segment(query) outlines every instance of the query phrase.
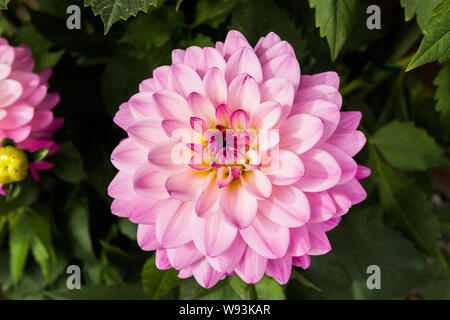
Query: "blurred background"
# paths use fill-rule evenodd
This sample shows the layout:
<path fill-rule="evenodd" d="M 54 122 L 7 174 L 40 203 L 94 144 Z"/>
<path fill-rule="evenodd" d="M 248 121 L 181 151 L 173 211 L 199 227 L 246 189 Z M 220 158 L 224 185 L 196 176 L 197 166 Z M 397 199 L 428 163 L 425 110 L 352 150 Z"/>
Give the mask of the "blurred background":
<path fill-rule="evenodd" d="M 54 70 L 49 89 L 61 92 L 61 103 L 55 109 L 56 115 L 65 117 L 66 121 L 54 138 L 63 148 L 48 159 L 56 167 L 41 174 L 41 181 L 36 182 L 29 178 L 21 183 L 21 192 L 12 202 L 0 197 L 0 299 L 377 299 L 450 299 L 450 170 L 448 157 L 450 150 L 450 65 L 447 61 L 450 42 L 445 36 L 450 30 L 450 2 L 446 0 L 391 0 L 381 1 L 345 0 L 138 0 L 145 12 L 134 6 L 118 17 L 104 9 L 98 0 L 0 0 L 0 25 L 0 35 L 15 45 L 25 44 L 32 49 L 37 71 L 49 66 Z M 158 271 L 154 265 L 153 252 L 142 252 L 136 242 L 136 225 L 111 214 L 107 187 L 116 172 L 109 160 L 112 150 L 126 134 L 111 121 L 119 106 L 137 91 L 140 81 L 151 77 L 154 67 L 170 63 L 172 49 L 193 46 L 214 46 L 216 41 L 223 41 L 229 29 L 240 30 L 253 45 L 271 30 L 292 44 L 304 75 L 333 70 L 340 74 L 344 110 L 360 110 L 363 114 L 360 128 L 368 138 L 367 144 L 357 157 L 357 162 L 372 168 L 372 176 L 361 181 L 368 194 L 366 201 L 354 207 L 343 218 L 341 225 L 328 233 L 333 250 L 325 256 L 313 257 L 309 270 L 295 269 L 288 284 L 283 287 L 267 276 L 257 285 L 246 285 L 234 277 L 222 281 L 211 290 L 202 289 L 193 279 L 179 280 L 174 270 Z M 79 265 L 82 275 L 81 290 L 69 290 L 66 285 L 68 265 Z M 74 4 L 81 8 L 81 30 L 70 30 L 66 27 L 67 7 Z M 381 268 L 381 290 L 369 290 L 366 285 L 367 269 L 372 264 Z M 381 10 L 381 29 L 368 29 L 366 8 L 375 3 Z M 433 44 L 438 42 L 444 52 L 433 52 Z M 439 15 L 448 17 L 442 21 L 434 17 Z M 116 0 L 125 5 L 130 1 Z"/>

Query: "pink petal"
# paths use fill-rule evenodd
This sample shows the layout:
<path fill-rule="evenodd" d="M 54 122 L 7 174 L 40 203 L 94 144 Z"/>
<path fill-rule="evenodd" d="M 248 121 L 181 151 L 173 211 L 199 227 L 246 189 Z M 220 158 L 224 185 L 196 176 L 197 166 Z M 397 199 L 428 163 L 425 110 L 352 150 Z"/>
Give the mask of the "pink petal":
<path fill-rule="evenodd" d="M 167 270 L 171 268 L 172 267 L 168 258 L 167 253 L 165 249 L 158 249 L 156 252 L 155 258 L 156 258 L 155 264 L 158 269 L 161 270 Z"/>
<path fill-rule="evenodd" d="M 182 96 L 186 98 L 193 92 L 204 93 L 202 81 L 197 73 L 193 70 L 187 66 L 183 64 L 174 64 L 169 67 L 168 81 L 170 89 L 175 91 Z"/>
<path fill-rule="evenodd" d="M 158 240 L 164 248 L 175 248 L 183 245 L 191 241 L 192 241 L 192 230 L 191 223 L 193 216 L 193 202 L 183 202 L 176 200 L 172 200 L 173 202 L 170 206 L 166 206 L 163 214 L 159 214 L 156 223 L 156 236 Z"/>
<path fill-rule="evenodd" d="M 169 76 L 169 66 L 161 66 L 154 69 L 153 74 L 153 78 L 159 90 L 160 89 L 169 89 L 168 74 Z"/>
<path fill-rule="evenodd" d="M 214 67 L 220 69 L 221 71 L 225 71 L 226 63 L 220 52 L 213 48 L 209 47 L 205 47 L 202 52 L 199 58 L 197 66 L 197 72 L 202 78 L 209 69 Z"/>
<path fill-rule="evenodd" d="M 217 68 L 210 68 L 206 73 L 203 79 L 203 84 L 205 89 L 205 93 L 213 105 L 216 107 L 227 102 L 227 85 L 225 79 L 224 72 Z"/>
<path fill-rule="evenodd" d="M 334 133 L 327 141 L 329 143 L 341 149 L 345 152 L 351 157 L 355 156 L 362 148 L 365 145 L 366 141 L 364 134 L 360 131 L 349 129 L 340 128 L 338 127 Z"/>
<path fill-rule="evenodd" d="M 310 218 L 310 207 L 307 197 L 298 189 L 291 186 L 273 187 L 272 197 L 267 201 L 259 201 L 258 206 L 261 213 L 269 219 L 278 224 L 289 227 L 298 227 L 308 222 Z"/>
<path fill-rule="evenodd" d="M 183 63 L 184 63 L 185 51 L 186 50 L 176 49 L 172 51 L 172 64 Z"/>
<path fill-rule="evenodd" d="M 50 92 L 38 106 L 36 106 L 36 109 L 43 110 L 50 110 L 54 108 L 60 101 L 60 97 L 59 93 L 55 92 Z"/>
<path fill-rule="evenodd" d="M 344 193 L 346 197 L 350 200 L 352 205 L 359 203 L 366 199 L 367 195 L 367 194 L 364 189 L 358 181 L 358 180 L 354 178 L 352 179 L 346 183 L 335 187 L 335 190 L 339 190 Z"/>
<path fill-rule="evenodd" d="M 235 267 L 239 264 L 247 247 L 246 244 L 242 238 L 238 232 L 233 242 L 226 251 L 219 255 L 215 257 L 206 257 L 209 262 L 213 268 L 220 272 L 225 273 L 230 273 L 234 272 Z"/>
<path fill-rule="evenodd" d="M 23 91 L 22 86 L 19 81 L 7 79 L 5 80 L 1 80 L 0 83 L 0 106 L 1 108 L 12 104 L 21 96 Z"/>
<path fill-rule="evenodd" d="M 292 263 L 295 267 L 296 266 L 303 268 L 305 270 L 309 268 L 311 262 L 310 257 L 309 255 L 305 255 L 303 256 L 297 257 L 293 257 L 292 259 Z"/>
<path fill-rule="evenodd" d="M 119 145 L 113 150 L 111 157 L 111 162 L 118 170 L 122 170 L 130 174 L 134 173 L 141 163 L 145 162 L 147 157 L 147 151 L 138 145 L 132 140 L 132 139 L 128 138 L 121 141 Z"/>
<path fill-rule="evenodd" d="M 0 45 L 0 63 L 10 65 L 13 63 L 15 54 L 14 49 L 14 48 L 6 44 L 7 45 L 4 44 Z"/>
<path fill-rule="evenodd" d="M 208 173 L 203 172 L 193 169 L 189 168 L 184 171 L 180 173 L 172 175 L 166 180 L 165 186 L 172 199 L 173 198 L 183 201 L 196 200 L 201 192 L 206 186 Z"/>
<path fill-rule="evenodd" d="M 153 94 L 152 99 L 152 103 L 159 113 L 163 119 L 175 119 L 185 121 L 190 118 L 190 113 L 187 104 L 186 100 L 181 96 L 173 92 L 164 90 L 161 90 Z"/>
<path fill-rule="evenodd" d="M 241 74 L 232 80 L 230 84 L 228 90 L 228 99 L 227 106 L 233 111 L 237 109 L 243 109 L 250 114 L 251 114 L 257 110 L 260 104 L 260 94 L 258 86 L 254 78 L 246 74 Z"/>
<path fill-rule="evenodd" d="M 271 197 L 272 191 L 272 184 L 268 177 L 265 174 L 258 170 L 250 170 L 252 171 L 247 171 L 242 174 L 241 178 L 244 188 L 256 198 L 259 199 L 267 199 Z"/>
<path fill-rule="evenodd" d="M 121 171 L 116 174 L 116 175 L 108 187 L 108 195 L 113 198 L 124 200 L 128 201 L 132 199 L 135 193 L 133 189 L 132 176 Z"/>
<path fill-rule="evenodd" d="M 338 184 L 343 184 L 347 182 L 354 177 L 357 171 L 357 165 L 353 158 L 340 149 L 332 145 L 327 143 L 323 143 L 320 147 L 321 149 L 326 151 L 332 155 L 339 165 L 341 169 L 341 176 Z"/>
<path fill-rule="evenodd" d="M 191 154 L 191 150 L 188 149 L 183 143 L 175 141 L 163 141 L 163 142 L 153 145 L 150 150 L 148 154 L 148 160 L 152 165 L 161 170 L 173 173 L 181 172 L 186 169 L 186 165 Z"/>
<path fill-rule="evenodd" d="M 221 52 L 225 59 L 226 60 L 228 60 L 230 56 L 234 53 L 239 49 L 244 47 L 247 48 L 251 48 L 251 47 L 247 40 L 240 32 L 235 30 L 230 30 L 232 31 L 229 31 L 223 44 L 223 46 L 219 43 L 216 44 L 216 48 Z"/>
<path fill-rule="evenodd" d="M 232 54 L 227 63 L 225 71 L 225 78 L 229 84 L 238 76 L 242 74 L 247 74 L 254 78 L 258 84 L 262 82 L 263 78 L 262 70 L 261 65 L 256 55 L 253 50 L 249 48 L 243 47 Z"/>
<path fill-rule="evenodd" d="M 316 100 L 312 101 L 301 102 L 294 104 L 290 115 L 305 113 L 321 118 L 324 124 L 324 128 L 322 136 L 319 141 L 326 141 L 334 132 L 340 120 L 340 115 L 339 108 L 334 104 L 330 102 L 323 100 Z"/>
<path fill-rule="evenodd" d="M 282 257 L 286 254 L 289 244 L 290 239 L 289 232 L 289 228 L 285 227 L 273 222 L 265 217 L 264 215 L 259 214 L 253 219 L 253 223 L 247 228 L 240 230 L 240 234 L 249 246 L 259 254 L 267 258 L 273 259 Z"/>
<path fill-rule="evenodd" d="M 330 251 L 331 250 L 331 246 L 325 232 L 320 224 L 307 224 L 307 227 L 311 245 L 311 250 L 307 253 L 310 255 L 322 255 Z"/>
<path fill-rule="evenodd" d="M 340 109 L 342 105 L 342 97 L 339 92 L 336 88 L 328 85 L 318 85 L 310 87 L 304 89 L 300 89 L 296 92 L 295 103 L 304 101 L 319 100 L 319 99 L 329 101 L 333 103 Z"/>
<path fill-rule="evenodd" d="M 202 53 L 202 48 L 201 48 L 197 46 L 191 46 L 186 49 L 183 62 L 179 62 L 190 67 L 191 69 L 196 70 L 198 65 L 199 60 Z"/>
<path fill-rule="evenodd" d="M 342 112 L 341 113 L 341 117 L 340 121 L 338 125 L 339 128 L 348 129 L 352 129 L 356 130 L 359 125 L 362 115 L 362 113 L 358 111 L 344 111 Z"/>
<path fill-rule="evenodd" d="M 229 126 L 231 111 L 226 104 L 220 104 L 217 108 L 215 113 L 218 124 L 219 123 L 225 126 Z"/>
<path fill-rule="evenodd" d="M 327 220 L 334 216 L 336 212 L 336 208 L 333 200 L 331 196 L 325 191 L 323 192 L 311 192 L 305 193 L 306 197 L 307 197 L 310 204 L 311 212 L 310 221 L 308 222 L 315 223 L 322 222 Z"/>
<path fill-rule="evenodd" d="M 113 121 L 120 127 L 125 130 L 134 122 L 134 119 L 131 113 L 129 108 L 128 103 L 124 103 L 120 106 L 119 110 L 115 115 Z"/>
<path fill-rule="evenodd" d="M 161 124 L 161 120 L 144 118 L 136 121 L 129 127 L 128 127 L 127 131 L 131 139 L 143 147 L 147 148 L 167 139 L 167 136 L 162 128 Z"/>
<path fill-rule="evenodd" d="M 289 280 L 291 274 L 292 264 L 292 259 L 290 255 L 287 255 L 281 259 L 273 259 L 275 260 L 270 259 L 268 260 L 266 272 L 268 276 L 270 276 L 276 280 L 276 281 L 282 285 L 286 284 Z"/>
<path fill-rule="evenodd" d="M 138 224 L 155 224 L 160 211 L 164 212 L 165 207 L 170 205 L 170 200 L 160 200 L 150 199 L 137 194 L 136 194 L 134 198 L 130 201 L 127 207 L 127 214 L 131 222 Z"/>
<path fill-rule="evenodd" d="M 139 91 L 142 92 L 154 92 L 160 89 L 155 79 L 151 78 L 150 78 L 142 81 L 139 85 Z"/>
<path fill-rule="evenodd" d="M 371 175 L 371 169 L 367 167 L 360 165 L 358 165 L 358 169 L 356 174 L 355 177 L 358 181 L 359 180 L 366 178 Z"/>
<path fill-rule="evenodd" d="M 183 269 L 200 260 L 204 255 L 198 251 L 193 242 L 189 242 L 189 243 L 183 246 L 177 248 L 171 249 L 167 249 L 166 252 L 171 265 L 178 270 Z"/>
<path fill-rule="evenodd" d="M 296 54 L 291 53 L 287 53 L 278 56 L 269 60 L 262 65 L 263 79 L 280 78 L 284 78 L 290 81 L 294 87 L 295 90 L 297 90 L 299 84 L 300 78 L 300 67 L 295 55 Z"/>
<path fill-rule="evenodd" d="M 216 174 L 213 172 L 208 175 L 206 188 L 201 192 L 197 200 L 195 207 L 195 211 L 198 216 L 202 218 L 205 218 L 211 215 L 218 207 L 216 204 L 219 196 L 219 189 L 216 184 Z"/>
<path fill-rule="evenodd" d="M 191 136 L 191 131 L 189 126 L 185 121 L 170 119 L 168 119 L 161 122 L 161 126 L 167 136 L 168 137 L 177 140 L 187 142 L 193 141 L 193 138 Z"/>
<path fill-rule="evenodd" d="M 295 55 L 295 53 L 291 45 L 286 41 L 281 41 L 264 51 L 263 50 L 259 50 L 257 54 L 262 64 L 266 63 L 269 60 L 275 58 L 284 54 L 291 54 Z"/>
<path fill-rule="evenodd" d="M 223 274 L 217 271 L 211 267 L 209 263 L 206 259 L 202 259 L 202 260 L 196 263 L 192 268 L 193 275 L 197 282 L 203 287 L 208 289 L 212 287 L 222 278 Z"/>
<path fill-rule="evenodd" d="M 137 119 L 144 117 L 150 117 L 156 119 L 162 119 L 158 111 L 158 110 L 152 102 L 153 94 L 152 92 L 141 92 L 134 95 L 129 99 L 128 104 L 131 114 Z"/>
<path fill-rule="evenodd" d="M 238 130 L 244 130 L 246 129 L 248 125 L 249 119 L 247 112 L 242 109 L 238 109 L 234 111 L 233 111 L 230 117 L 230 122 L 233 129 Z"/>
<path fill-rule="evenodd" d="M 11 66 L 7 64 L 1 63 L 0 64 L 0 80 L 7 78 L 11 71 Z"/>
<path fill-rule="evenodd" d="M 111 204 L 111 213 L 120 217 L 128 217 L 126 209 L 127 207 L 129 202 L 127 201 L 116 199 L 115 198 Z"/>
<path fill-rule="evenodd" d="M 277 44 L 277 43 L 281 42 L 281 40 L 279 36 L 273 32 L 269 32 L 265 37 L 261 37 L 254 49 L 257 54 L 260 55 Z"/>
<path fill-rule="evenodd" d="M 312 75 L 302 75 L 301 81 L 300 84 L 300 88 L 305 88 L 323 84 L 331 86 L 336 88 L 337 89 L 339 88 L 339 84 L 340 80 L 338 75 L 335 71 L 331 71 L 329 72 L 325 72 Z"/>
<path fill-rule="evenodd" d="M 224 188 L 221 191 L 219 199 L 220 208 L 225 216 L 226 221 L 236 228 L 241 229 L 248 227 L 252 223 L 257 211 L 257 200 L 249 193 L 245 189 L 242 185 L 240 179 L 235 179 Z"/>
<path fill-rule="evenodd" d="M 294 87 L 290 82 L 285 79 L 281 78 L 273 78 L 266 81 L 261 87 L 261 101 L 275 101 L 281 104 L 284 109 L 290 109 L 293 103 L 294 99 Z"/>
<path fill-rule="evenodd" d="M 46 97 L 48 89 L 48 86 L 46 85 L 40 85 L 27 97 L 26 98 L 25 102 L 30 105 L 35 106 L 39 105 L 44 99 Z"/>
<path fill-rule="evenodd" d="M 328 191 L 329 194 L 332 198 L 335 204 L 336 210 L 335 216 L 341 216 L 347 213 L 352 205 L 352 204 L 349 198 L 345 195 L 343 191 L 338 189 L 333 188 Z"/>
<path fill-rule="evenodd" d="M 260 281 L 264 275 L 266 270 L 267 262 L 267 258 L 260 255 L 254 251 L 248 246 L 247 249 L 239 264 L 236 266 L 235 270 L 241 279 L 247 283 L 256 283 Z"/>
<path fill-rule="evenodd" d="M 271 129 L 277 124 L 280 119 L 282 112 L 282 106 L 278 102 L 272 101 L 268 101 L 261 104 L 257 110 L 257 111 L 252 114 L 250 121 L 250 127 L 255 129 L 266 130 Z"/>
<path fill-rule="evenodd" d="M 305 172 L 305 168 L 303 163 L 299 156 L 290 151 L 286 150 L 279 150 L 278 157 L 274 154 L 272 159 L 270 171 L 265 171 L 268 169 L 264 168 L 263 172 L 270 175 L 271 180 L 273 184 L 278 185 L 290 185 L 298 181 L 304 176 Z"/>
<path fill-rule="evenodd" d="M 237 229 L 231 226 L 225 222 L 222 212 L 218 210 L 210 216 L 206 218 L 199 218 L 195 216 L 193 222 L 193 241 L 200 252 L 205 255 L 211 257 L 215 257 L 221 254 L 227 250 L 233 242 L 237 233 Z"/>
<path fill-rule="evenodd" d="M 189 95 L 187 103 L 191 111 L 191 114 L 204 120 L 206 120 L 206 122 L 213 123 L 215 119 L 215 108 L 211 102 L 207 98 L 198 92 L 194 92 Z"/>
<path fill-rule="evenodd" d="M 28 138 L 31 132 L 31 126 L 29 125 L 24 125 L 26 126 L 19 127 L 14 129 L 4 130 L 6 136 L 11 139 L 15 141 L 17 143 L 19 143 L 23 141 Z"/>
<path fill-rule="evenodd" d="M 307 254 L 311 249 L 311 244 L 309 236 L 307 226 L 303 226 L 296 228 L 290 228 L 290 239 L 289 256 L 301 256 Z"/>
<path fill-rule="evenodd" d="M 280 148 L 286 149 L 298 154 L 300 154 L 312 148 L 320 139 L 323 133 L 323 123 L 321 119 L 308 114 L 297 114 L 286 119 L 280 129 L 280 133 L 282 137 Z"/>
<path fill-rule="evenodd" d="M 170 197 L 165 187 L 165 182 L 168 176 L 168 173 L 159 170 L 152 166 L 147 162 L 143 162 L 138 168 L 135 173 L 133 177 L 133 183 L 135 191 L 139 194 L 145 197 L 153 199 L 166 199 Z"/>
<path fill-rule="evenodd" d="M 157 249 L 160 248 L 160 244 L 156 238 L 155 225 L 148 225 L 140 224 L 138 225 L 137 234 L 137 241 L 142 250 L 147 251 L 152 251 Z"/>
<path fill-rule="evenodd" d="M 327 190 L 334 186 L 339 182 L 341 175 L 341 168 L 337 162 L 328 152 L 318 149 L 312 149 L 300 155 L 305 168 L 305 174 L 296 184 L 297 187 L 303 191 L 310 192 L 317 192 Z"/>

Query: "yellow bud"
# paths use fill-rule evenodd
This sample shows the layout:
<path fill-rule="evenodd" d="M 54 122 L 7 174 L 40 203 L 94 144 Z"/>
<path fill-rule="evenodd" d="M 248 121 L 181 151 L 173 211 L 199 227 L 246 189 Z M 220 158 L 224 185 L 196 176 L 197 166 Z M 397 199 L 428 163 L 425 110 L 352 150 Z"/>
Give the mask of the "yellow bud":
<path fill-rule="evenodd" d="M 0 149 L 0 183 L 6 184 L 23 180 L 27 175 L 28 165 L 28 161 L 25 152 L 22 150 L 12 146 L 6 146 Z"/>

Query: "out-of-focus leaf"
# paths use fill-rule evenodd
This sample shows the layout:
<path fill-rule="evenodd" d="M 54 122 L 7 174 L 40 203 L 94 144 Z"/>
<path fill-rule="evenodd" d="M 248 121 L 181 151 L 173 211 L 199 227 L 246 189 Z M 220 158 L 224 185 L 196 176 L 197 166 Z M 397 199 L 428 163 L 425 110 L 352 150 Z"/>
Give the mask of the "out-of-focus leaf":
<path fill-rule="evenodd" d="M 448 119 L 447 123 L 450 127 L 450 63 L 447 63 L 445 67 L 440 71 L 435 80 L 434 83 L 438 88 L 435 95 L 435 99 L 437 100 L 436 107 L 436 111 L 441 112 L 443 118 Z"/>
<path fill-rule="evenodd" d="M 50 283 L 51 279 L 49 264 L 50 257 L 46 249 L 40 240 L 36 237 L 34 237 L 32 243 L 31 249 L 33 256 L 35 259 L 39 264 L 41 268 L 41 270 L 47 281 L 48 282 Z"/>
<path fill-rule="evenodd" d="M 431 17 L 433 11 L 436 6 L 440 4 L 443 0 L 429 0 L 425 1 L 421 0 L 401 0 L 400 2 L 402 7 L 405 9 L 405 20 L 410 21 L 416 14 L 417 18 L 417 22 L 420 27 L 423 31 Z"/>
<path fill-rule="evenodd" d="M 84 0 L 85 6 L 91 6 L 93 11 L 95 15 L 100 15 L 104 24 L 104 33 L 107 34 L 113 24 L 120 20 L 127 20 L 129 17 L 137 15 L 140 10 L 146 13 L 150 10 L 158 8 L 165 0 Z"/>
<path fill-rule="evenodd" d="M 422 65 L 434 61 L 438 61 L 442 63 L 446 61 L 450 58 L 450 15 L 448 14 L 450 11 L 450 0 L 442 0 L 444 1 L 433 10 L 431 18 L 423 31 L 424 35 L 424 38 L 421 43 L 419 48 L 406 70 L 409 71 Z"/>
<path fill-rule="evenodd" d="M 393 121 L 380 129 L 372 136 L 372 141 L 378 148 L 389 163 L 398 168 L 408 170 L 425 170 L 428 168 L 437 166 L 443 163 L 445 159 L 443 155 L 443 150 L 436 143 L 432 137 L 428 135 L 426 131 L 416 126 L 410 122 L 403 122 Z"/>
<path fill-rule="evenodd" d="M 264 276 L 259 282 L 255 284 L 255 289 L 258 299 L 263 300 L 283 300 L 285 299 L 285 295 L 282 286 L 276 281 L 274 279 L 267 276 Z"/>
<path fill-rule="evenodd" d="M 71 183 L 77 183 L 84 179 L 85 175 L 83 167 L 83 160 L 79 152 L 71 142 L 67 142 L 62 144 L 60 149 L 52 156 L 50 161 L 54 163 L 55 167 L 51 170 L 57 177 L 66 182 Z"/>
<path fill-rule="evenodd" d="M 155 56 L 149 56 L 145 59 L 136 59 L 122 55 L 117 55 L 107 64 L 103 76 L 102 87 L 102 91 L 104 102 L 107 108 L 108 113 L 112 116 L 118 111 L 121 103 L 125 102 L 134 94 L 138 92 L 139 83 L 145 79 L 152 77 L 152 73 L 158 62 L 162 58 Z"/>
<path fill-rule="evenodd" d="M 444 268 L 448 267 L 437 244 L 437 240 L 440 236 L 439 228 L 436 215 L 432 212 L 431 203 L 425 194 L 419 189 L 414 184 L 409 178 L 400 175 L 381 161 L 372 146 L 370 151 L 372 160 L 371 166 L 374 175 L 378 181 L 379 191 L 382 205 L 387 212 L 387 216 L 389 219 L 413 238 L 417 244 L 429 253 L 435 255 L 441 262 Z"/>
<path fill-rule="evenodd" d="M 142 300 L 146 298 L 140 284 L 119 284 L 106 286 L 105 285 L 83 286 L 78 290 L 45 291 L 44 293 L 48 298 L 58 300 Z"/>
<path fill-rule="evenodd" d="M 241 297 L 228 285 L 223 285 L 216 288 L 218 289 L 212 290 L 207 290 L 206 294 L 199 298 L 199 300 L 241 300 Z"/>
<path fill-rule="evenodd" d="M 162 297 L 175 287 L 179 285 L 182 280 L 177 277 L 178 271 L 172 268 L 168 270 L 162 271 L 156 268 L 155 261 L 155 256 L 151 257 L 153 258 L 149 258 L 143 267 L 141 276 L 142 280 L 142 285 L 146 294 L 149 299 L 156 300 Z"/>
<path fill-rule="evenodd" d="M 133 240 L 136 240 L 137 234 L 137 224 L 132 223 L 127 219 L 119 219 L 118 224 L 119 229 L 122 233 L 128 237 Z"/>
<path fill-rule="evenodd" d="M 440 280 L 434 281 L 426 285 L 422 290 L 422 292 L 424 299 L 433 300 L 450 300 L 450 280 L 448 279 L 444 279 Z"/>
<path fill-rule="evenodd" d="M 292 278 L 296 280 L 300 283 L 306 287 L 311 288 L 320 292 L 322 290 L 316 286 L 311 282 L 307 279 L 295 269 L 293 267 L 291 274 L 291 278 Z"/>
<path fill-rule="evenodd" d="M 9 242 L 10 250 L 10 270 L 13 283 L 17 284 L 21 278 L 29 250 L 31 237 L 31 220 L 27 213 L 22 210 L 10 214 L 10 226 L 9 224 L 10 236 Z"/>
<path fill-rule="evenodd" d="M 29 22 L 22 25 L 17 31 L 14 35 L 13 42 L 18 45 L 23 44 L 27 45 L 32 51 L 32 55 L 35 61 L 35 70 L 39 71 L 46 67 L 54 67 L 58 63 L 65 51 L 63 50 L 54 51 L 50 51 L 52 43 L 41 35 L 36 29 L 32 23 Z"/>
<path fill-rule="evenodd" d="M 0 0 L 0 10 L 7 9 L 7 6 L 10 0 Z"/>
<path fill-rule="evenodd" d="M 178 12 L 179 9 L 183 1 L 184 0 L 177 0 L 176 8 L 176 12 Z"/>
<path fill-rule="evenodd" d="M 309 0 L 310 6 L 315 8 L 316 27 L 320 27 L 320 33 L 322 37 L 326 36 L 330 47 L 331 57 L 333 61 L 336 59 L 345 42 L 352 32 L 355 21 L 358 11 L 360 2 L 357 0 Z"/>
<path fill-rule="evenodd" d="M 196 18 L 193 26 L 197 26 L 201 24 L 208 24 L 214 28 L 216 28 L 223 22 L 224 22 L 227 15 L 233 8 L 237 1 L 235 0 L 198 0 L 196 8 Z"/>
<path fill-rule="evenodd" d="M 241 298 L 245 300 L 252 300 L 256 299 L 256 293 L 254 288 L 252 284 L 248 284 L 243 281 L 237 276 L 233 276 L 229 278 L 229 284 L 231 287 L 240 297 Z"/>
<path fill-rule="evenodd" d="M 288 41 L 293 47 L 296 53 L 298 59 L 302 62 L 305 57 L 307 48 L 307 43 L 302 31 L 302 27 L 295 23 L 288 11 L 281 7 L 272 0 L 248 0 L 239 2 L 233 11 L 232 18 L 232 23 L 231 27 L 242 32 L 252 45 L 256 44 L 260 37 L 265 36 L 270 32 L 274 32 L 279 35 L 282 39 Z"/>

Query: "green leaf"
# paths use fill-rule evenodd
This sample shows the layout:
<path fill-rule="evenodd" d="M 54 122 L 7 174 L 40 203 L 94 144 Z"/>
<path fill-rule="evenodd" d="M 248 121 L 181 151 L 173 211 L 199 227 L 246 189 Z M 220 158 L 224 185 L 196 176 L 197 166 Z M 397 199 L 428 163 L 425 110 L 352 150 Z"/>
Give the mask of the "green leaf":
<path fill-rule="evenodd" d="M 193 26 L 197 26 L 201 24 L 208 24 L 214 28 L 218 28 L 219 24 L 223 23 L 226 17 L 230 12 L 236 4 L 236 0 L 201 0 L 197 2 L 196 11 L 196 18 Z"/>
<path fill-rule="evenodd" d="M 256 293 L 259 300 L 283 300 L 286 298 L 282 286 L 276 281 L 274 279 L 267 276 L 264 276 L 259 282 L 254 285 L 255 287 Z"/>
<path fill-rule="evenodd" d="M 255 45 L 261 37 L 266 35 L 270 32 L 274 32 L 279 35 L 282 39 L 288 41 L 293 47 L 298 58 L 303 59 L 306 55 L 307 43 L 301 27 L 297 24 L 286 9 L 282 8 L 273 0 L 249 0 L 239 2 L 232 14 L 231 28 L 241 31 L 250 42 Z"/>
<path fill-rule="evenodd" d="M 378 179 L 379 191 L 382 205 L 388 212 L 388 216 L 393 223 L 412 237 L 419 246 L 429 253 L 435 256 L 440 262 L 443 268 L 448 272 L 448 266 L 438 246 L 437 240 L 440 236 L 439 227 L 436 214 L 432 213 L 431 203 L 427 197 L 421 190 L 416 187 L 414 182 L 407 177 L 401 176 L 381 161 L 372 145 L 370 145 L 371 165 L 374 176 Z"/>
<path fill-rule="evenodd" d="M 113 24 L 120 20 L 127 20 L 129 17 L 137 15 L 140 10 L 147 13 L 149 9 L 152 10 L 157 8 L 161 6 L 164 0 L 85 0 L 84 2 L 85 6 L 91 6 L 93 11 L 95 15 L 100 15 L 103 21 L 104 25 L 104 33 L 107 34 Z"/>
<path fill-rule="evenodd" d="M 416 14 L 417 18 L 417 22 L 421 30 L 424 30 L 432 15 L 432 12 L 436 6 L 440 4 L 444 0 L 425 0 L 427 1 L 419 0 L 401 0 L 401 5 L 405 10 L 405 20 L 410 21 Z"/>
<path fill-rule="evenodd" d="M 61 148 L 53 155 L 51 160 L 56 166 L 51 170 L 57 177 L 66 182 L 71 183 L 77 183 L 84 179 L 85 175 L 83 167 L 83 160 L 79 152 L 71 142 L 66 142 L 68 143 L 61 144 Z"/>
<path fill-rule="evenodd" d="M 125 235 L 129 238 L 133 240 L 136 240 L 137 234 L 137 224 L 132 223 L 127 219 L 119 219 L 118 224 L 119 230 Z"/>
<path fill-rule="evenodd" d="M 440 280 L 434 281 L 426 285 L 422 290 L 422 292 L 424 299 L 431 300 L 450 300 L 450 280 L 448 279 L 444 279 Z"/>
<path fill-rule="evenodd" d="M 330 47 L 331 57 L 333 61 L 336 59 L 344 44 L 351 34 L 355 23 L 355 17 L 357 16 L 360 2 L 357 0 L 309 0 L 310 6 L 315 9 L 316 27 L 320 27 L 320 34 L 322 37 L 326 36 Z"/>
<path fill-rule="evenodd" d="M 345 266 L 352 278 L 352 289 L 355 299 L 391 299 L 400 297 L 411 289 L 427 283 L 433 279 L 433 275 L 430 271 L 423 256 L 416 250 L 412 243 L 403 238 L 400 234 L 384 227 L 378 227 L 367 225 L 342 225 L 330 232 L 330 241 L 333 245 L 332 255 Z M 373 264 L 379 267 L 381 272 L 381 290 L 370 290 L 367 286 L 367 280 L 369 276 L 366 269 Z"/>
<path fill-rule="evenodd" d="M 49 152 L 49 148 L 40 148 L 35 151 L 31 153 L 30 154 L 29 162 L 36 162 L 42 160 L 47 156 Z"/>
<path fill-rule="evenodd" d="M 450 11 L 450 0 L 445 0 L 433 10 L 431 18 L 424 30 L 424 38 L 421 43 L 419 48 L 406 70 L 409 71 L 422 65 L 434 61 L 438 61 L 442 63 L 446 61 L 450 58 L 450 15 L 448 14 Z"/>
<path fill-rule="evenodd" d="M 36 237 L 34 237 L 32 242 L 32 246 L 31 248 L 33 256 L 35 259 L 39 264 L 41 268 L 41 270 L 47 281 L 49 284 L 51 281 L 51 276 L 49 266 L 49 262 L 50 258 L 48 253 L 46 249 L 40 240 Z"/>
<path fill-rule="evenodd" d="M 10 270 L 12 279 L 14 284 L 18 283 L 22 275 L 28 255 L 30 244 L 30 240 L 31 220 L 27 214 L 22 210 L 19 211 L 10 215 L 10 222 L 9 226 L 10 236 L 9 240 L 10 254 Z"/>
<path fill-rule="evenodd" d="M 408 170 L 422 170 L 442 164 L 445 160 L 442 149 L 424 129 L 417 127 L 412 122 L 403 122 L 393 121 L 378 130 L 373 136 L 371 140 L 378 148 L 389 163 L 398 168 Z"/>
<path fill-rule="evenodd" d="M 447 119 L 450 118 L 450 63 L 447 63 L 445 67 L 440 71 L 435 80 L 434 83 L 437 87 L 437 90 L 434 98 L 437 100 L 436 107 L 436 111 L 440 112 L 442 113 L 442 117 Z"/>
<path fill-rule="evenodd" d="M 183 1 L 184 0 L 177 0 L 176 8 L 176 12 L 178 12 L 179 9 Z"/>
<path fill-rule="evenodd" d="M 8 9 L 7 8 L 7 6 L 10 0 L 0 0 L 0 10 Z"/>
<path fill-rule="evenodd" d="M 291 277 L 296 280 L 300 283 L 306 287 L 311 288 L 317 291 L 322 291 L 321 289 L 316 286 L 305 277 L 296 270 L 293 267 Z"/>
<path fill-rule="evenodd" d="M 241 298 L 245 300 L 252 300 L 256 299 L 256 293 L 254 288 L 252 284 L 248 284 L 243 281 L 238 277 L 240 276 L 231 276 L 233 277 L 229 277 L 229 283 L 231 287 L 240 297 Z"/>
<path fill-rule="evenodd" d="M 156 268 L 155 261 L 155 256 L 147 260 L 143 267 L 141 276 L 142 282 L 143 287 L 146 294 L 149 299 L 156 300 L 162 297 L 175 287 L 179 285 L 182 280 L 177 277 L 178 271 L 173 269 L 162 271 Z"/>

